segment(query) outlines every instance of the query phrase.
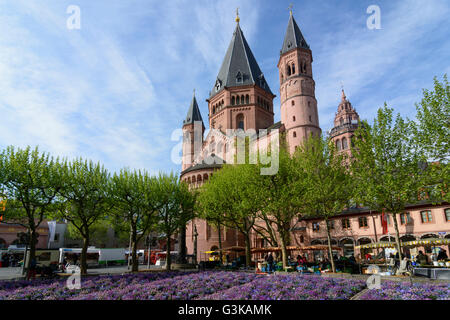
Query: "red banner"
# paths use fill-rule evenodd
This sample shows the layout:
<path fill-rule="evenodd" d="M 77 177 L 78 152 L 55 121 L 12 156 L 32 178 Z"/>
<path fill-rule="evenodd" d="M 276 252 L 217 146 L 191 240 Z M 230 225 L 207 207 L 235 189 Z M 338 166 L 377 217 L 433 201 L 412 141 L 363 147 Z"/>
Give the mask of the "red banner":
<path fill-rule="evenodd" d="M 384 208 L 382 211 L 381 221 L 382 223 L 382 234 L 387 234 L 388 232 L 388 226 L 387 219 L 388 219 L 387 215 L 384 211 Z"/>

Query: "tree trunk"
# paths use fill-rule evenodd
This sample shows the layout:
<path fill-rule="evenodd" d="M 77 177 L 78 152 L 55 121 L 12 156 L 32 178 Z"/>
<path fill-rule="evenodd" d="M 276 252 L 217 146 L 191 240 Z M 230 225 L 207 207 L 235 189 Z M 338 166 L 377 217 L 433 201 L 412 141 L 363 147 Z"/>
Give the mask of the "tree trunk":
<path fill-rule="evenodd" d="M 221 227 L 220 223 L 217 223 L 218 235 L 219 252 L 220 265 L 221 264 L 223 264 L 223 260 L 222 245 L 221 228 Z"/>
<path fill-rule="evenodd" d="M 394 213 L 392 213 L 394 222 L 394 226 L 396 235 L 396 244 L 399 256 L 399 260 L 401 261 L 402 260 L 401 243 L 400 245 L 399 233 L 397 219 L 396 220 L 397 215 Z"/>
<path fill-rule="evenodd" d="M 245 245 L 246 263 L 246 267 L 249 268 L 251 264 L 251 249 L 250 234 L 248 231 L 245 235 L 244 233 L 245 241 Z"/>
<path fill-rule="evenodd" d="M 87 252 L 89 244 L 89 235 L 87 231 L 85 231 L 85 235 L 83 237 L 83 245 L 81 253 L 81 275 L 86 275 L 87 273 Z"/>
<path fill-rule="evenodd" d="M 178 241 L 179 245 L 179 249 L 178 262 L 180 264 L 185 264 L 186 262 L 186 225 L 185 225 L 181 227 L 180 226 L 179 233 Z"/>
<path fill-rule="evenodd" d="M 34 258 L 35 260 L 36 252 L 36 240 L 37 240 L 36 236 L 36 232 L 35 228 L 30 228 L 29 245 L 29 259 L 27 259 L 24 256 L 24 261 L 26 260 L 26 269 L 29 270 L 30 263 Z"/>
<path fill-rule="evenodd" d="M 167 242 L 166 259 L 166 270 L 169 271 L 171 270 L 171 257 L 170 252 L 171 240 L 169 234 L 167 237 Z"/>
<path fill-rule="evenodd" d="M 132 272 L 138 272 L 139 266 L 137 254 L 137 232 L 135 227 L 132 227 Z"/>
<path fill-rule="evenodd" d="M 334 273 L 336 273 L 336 271 L 334 259 L 332 252 L 331 236 L 330 233 L 329 222 L 327 218 L 325 221 L 326 222 L 326 226 L 328 243 L 328 251 L 332 269 L 333 274 Z"/>
<path fill-rule="evenodd" d="M 280 240 L 282 259 L 283 269 L 285 269 L 288 265 L 288 259 L 286 245 L 287 245 L 286 240 L 286 236 L 284 231 L 283 230 L 281 235 L 280 233 Z"/>

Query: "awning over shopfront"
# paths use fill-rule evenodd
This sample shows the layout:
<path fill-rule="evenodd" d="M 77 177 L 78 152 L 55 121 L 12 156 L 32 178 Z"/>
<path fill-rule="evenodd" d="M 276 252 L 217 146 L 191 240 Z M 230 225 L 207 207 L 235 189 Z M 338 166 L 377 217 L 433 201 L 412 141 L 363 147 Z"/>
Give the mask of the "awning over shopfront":
<path fill-rule="evenodd" d="M 303 251 L 308 250 L 313 251 L 318 250 L 316 251 L 324 250 L 328 250 L 328 246 L 326 245 L 312 245 L 308 246 L 301 246 L 303 247 L 295 246 L 288 246 L 286 247 L 287 251 Z M 252 254 L 253 253 L 270 252 L 276 252 L 281 251 L 281 247 L 267 247 L 263 248 L 255 248 L 251 249 Z M 342 248 L 336 246 L 332 246 L 332 250 L 342 250 Z"/>
<path fill-rule="evenodd" d="M 384 248 L 395 248 L 395 242 L 385 242 L 381 241 L 381 242 L 370 243 L 362 245 L 355 246 L 355 249 L 365 249 Z"/>
<path fill-rule="evenodd" d="M 450 244 L 450 239 L 444 238 L 445 239 L 435 238 L 431 238 L 429 239 L 425 239 L 402 242 L 401 240 L 401 246 L 404 247 L 411 247 L 432 246 L 446 245 Z M 356 246 L 354 247 L 357 249 L 362 249 L 385 248 L 395 248 L 396 244 L 395 242 L 375 242 L 377 243 L 372 243 Z"/>

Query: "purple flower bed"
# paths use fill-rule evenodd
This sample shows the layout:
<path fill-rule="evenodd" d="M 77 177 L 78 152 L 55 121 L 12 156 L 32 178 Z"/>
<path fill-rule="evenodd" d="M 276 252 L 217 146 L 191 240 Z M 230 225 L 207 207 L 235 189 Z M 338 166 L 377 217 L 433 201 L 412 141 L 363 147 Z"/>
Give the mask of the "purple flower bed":
<path fill-rule="evenodd" d="M 289 274 L 283 275 L 260 275 L 251 273 L 233 272 L 212 272 L 190 273 L 170 272 L 172 273 L 146 273 L 119 275 L 88 277 L 82 278 L 80 290 L 69 290 L 66 286 L 66 279 L 25 281 L 0 281 L 0 300 L 167 300 L 171 299 L 196 300 L 334 300 L 349 299 L 367 286 L 364 280 L 354 280 L 339 278 L 327 278 L 314 275 Z M 440 284 L 417 283 L 412 286 L 408 283 L 394 282 L 383 282 L 381 290 L 369 290 L 362 295 L 361 300 L 428 300 L 433 299 L 450 300 L 450 283 Z"/>
<path fill-rule="evenodd" d="M 450 300 L 450 283 L 433 284 L 425 283 L 415 283 L 411 286 L 410 282 L 392 282 L 390 281 L 381 283 L 381 289 L 377 289 L 369 290 L 360 297 L 361 300 Z"/>
<path fill-rule="evenodd" d="M 0 300 L 63 300 L 68 299 L 82 295 L 87 295 L 92 293 L 99 294 L 104 291 L 117 290 L 140 283 L 148 283 L 152 281 L 163 279 L 169 277 L 174 277 L 185 274 L 173 272 L 171 273 L 145 273 L 107 276 L 81 277 L 81 290 L 69 290 L 66 286 L 66 278 L 55 280 L 43 279 L 45 280 L 37 279 L 33 281 L 4 281 L 0 282 Z"/>
<path fill-rule="evenodd" d="M 231 288 L 242 285 L 260 277 L 260 275 L 245 273 L 223 272 L 204 272 L 200 273 L 194 273 L 145 283 L 145 282 L 136 283 L 100 292 L 81 293 L 70 300 L 171 300 L 183 300 L 200 299 L 214 293 Z"/>
<path fill-rule="evenodd" d="M 213 294 L 204 298 L 214 300 L 329 300 L 348 299 L 363 289 L 366 285 L 364 281 L 334 278 L 324 278 L 319 276 L 291 274 L 293 275 L 284 275 L 266 276 L 241 286 L 238 291 L 234 288 Z"/>

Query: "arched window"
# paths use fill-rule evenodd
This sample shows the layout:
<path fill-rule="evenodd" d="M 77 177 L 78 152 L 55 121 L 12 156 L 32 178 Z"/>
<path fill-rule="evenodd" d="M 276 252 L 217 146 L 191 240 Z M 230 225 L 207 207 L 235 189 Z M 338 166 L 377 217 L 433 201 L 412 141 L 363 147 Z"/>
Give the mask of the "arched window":
<path fill-rule="evenodd" d="M 259 107 L 260 103 L 260 97 L 257 97 L 257 104 Z"/>
<path fill-rule="evenodd" d="M 312 117 L 313 116 L 309 115 L 309 121 L 312 122 Z"/>
<path fill-rule="evenodd" d="M 203 181 L 204 181 L 208 180 L 208 175 L 206 172 L 203 176 Z"/>
<path fill-rule="evenodd" d="M 247 93 L 246 98 L 246 104 L 249 104 L 250 102 L 249 96 Z"/>
<path fill-rule="evenodd" d="M 293 117 L 293 121 L 295 122 L 296 121 L 296 117 L 294 115 Z"/>
<path fill-rule="evenodd" d="M 336 147 L 339 152 L 341 149 L 341 143 L 339 139 L 337 139 L 336 142 Z"/>
<path fill-rule="evenodd" d="M 346 140 L 345 136 L 342 140 L 342 149 L 344 149 L 344 150 L 348 148 L 347 138 Z"/>
<path fill-rule="evenodd" d="M 239 105 L 240 103 L 240 97 L 238 96 L 236 96 L 236 105 Z"/>
<path fill-rule="evenodd" d="M 290 76 L 291 74 L 291 69 L 290 65 L 287 65 L 287 76 Z"/>
<path fill-rule="evenodd" d="M 292 74 L 295 74 L 295 64 L 292 64 Z"/>
<path fill-rule="evenodd" d="M 231 105 L 235 105 L 235 98 L 236 97 L 232 96 L 231 101 Z"/>
<path fill-rule="evenodd" d="M 344 121 L 342 117 L 340 119 L 340 125 L 343 125 L 344 123 Z"/>
<path fill-rule="evenodd" d="M 245 99 L 244 95 L 241 95 L 241 104 L 244 104 L 245 103 Z"/>
<path fill-rule="evenodd" d="M 196 175 L 192 176 L 192 183 L 196 183 L 196 176 L 194 176 Z"/>
<path fill-rule="evenodd" d="M 202 181 L 202 176 L 199 174 L 197 177 L 197 183 L 201 183 Z"/>
<path fill-rule="evenodd" d="M 296 138 L 297 136 L 295 130 L 293 133 L 293 137 Z"/>
<path fill-rule="evenodd" d="M 293 99 L 291 102 L 292 107 L 293 106 L 295 105 L 295 101 Z"/>
<path fill-rule="evenodd" d="M 213 106 L 213 112 L 211 113 L 215 114 L 216 110 L 216 108 L 217 107 Z"/>
<path fill-rule="evenodd" d="M 237 129 L 241 129 L 244 130 L 245 128 L 244 122 L 244 118 L 243 114 L 240 114 L 236 117 Z"/>

